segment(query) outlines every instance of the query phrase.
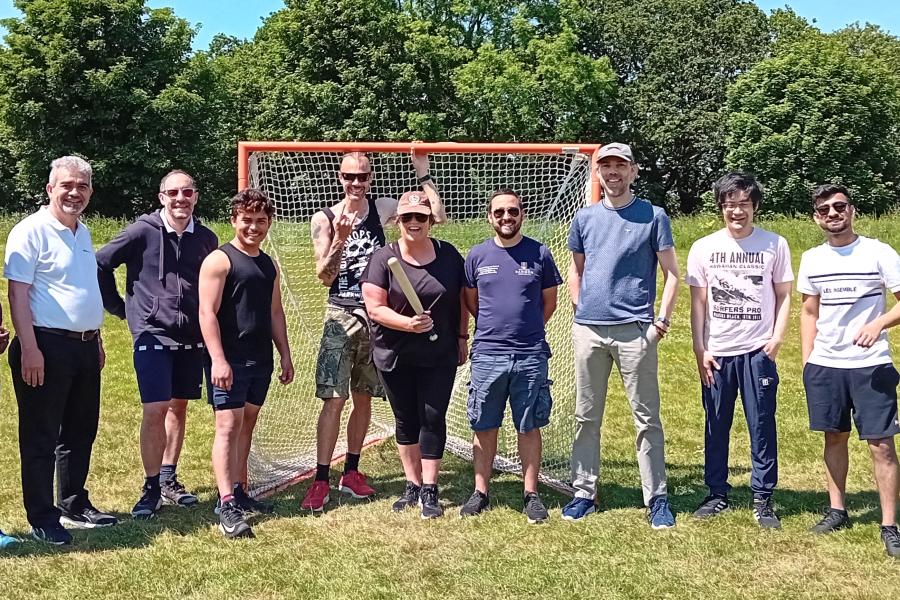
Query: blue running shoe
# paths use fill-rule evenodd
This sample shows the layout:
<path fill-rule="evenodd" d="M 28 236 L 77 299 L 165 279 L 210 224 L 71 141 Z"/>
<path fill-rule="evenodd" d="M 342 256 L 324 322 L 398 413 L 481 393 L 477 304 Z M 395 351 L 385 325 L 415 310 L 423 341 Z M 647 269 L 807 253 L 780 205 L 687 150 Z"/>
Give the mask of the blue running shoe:
<path fill-rule="evenodd" d="M 20 540 L 17 538 L 6 534 L 0 529 L 0 549 L 10 548 L 20 543 Z"/>
<path fill-rule="evenodd" d="M 562 519 L 572 521 L 579 521 L 596 511 L 596 507 L 593 499 L 575 497 L 562 510 Z"/>
<path fill-rule="evenodd" d="M 653 529 L 665 529 L 674 527 L 676 523 L 675 518 L 670 508 L 667 496 L 657 496 L 651 499 L 647 513 L 647 517 Z"/>

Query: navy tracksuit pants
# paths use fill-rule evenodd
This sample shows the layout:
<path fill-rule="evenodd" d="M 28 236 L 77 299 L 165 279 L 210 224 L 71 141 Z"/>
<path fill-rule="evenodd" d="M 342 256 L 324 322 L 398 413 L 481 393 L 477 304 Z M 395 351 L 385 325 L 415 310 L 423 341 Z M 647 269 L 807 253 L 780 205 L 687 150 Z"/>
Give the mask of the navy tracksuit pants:
<path fill-rule="evenodd" d="M 771 496 L 778 480 L 777 437 L 775 418 L 777 389 L 779 380 L 775 363 L 760 348 L 748 353 L 737 356 L 715 357 L 721 368 L 714 372 L 713 386 L 702 386 L 702 398 L 706 415 L 705 438 L 705 482 L 712 494 L 726 495 L 731 489 L 728 480 L 728 464 L 730 435 L 737 395 L 740 391 L 750 436 L 752 466 L 751 487 L 754 498 L 767 498 Z"/>

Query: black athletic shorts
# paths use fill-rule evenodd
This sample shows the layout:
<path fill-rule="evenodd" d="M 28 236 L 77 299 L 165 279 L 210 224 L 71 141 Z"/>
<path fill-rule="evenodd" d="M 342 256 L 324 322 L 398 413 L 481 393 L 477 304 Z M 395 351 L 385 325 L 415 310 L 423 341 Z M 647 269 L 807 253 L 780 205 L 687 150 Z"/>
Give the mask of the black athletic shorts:
<path fill-rule="evenodd" d="M 849 432 L 851 428 L 851 413 L 860 439 L 877 439 L 891 437 L 900 433 L 898 421 L 897 391 L 900 375 L 891 363 L 873 366 L 842 369 L 807 363 L 803 372 L 803 379 L 806 392 L 811 430 L 827 432 Z"/>

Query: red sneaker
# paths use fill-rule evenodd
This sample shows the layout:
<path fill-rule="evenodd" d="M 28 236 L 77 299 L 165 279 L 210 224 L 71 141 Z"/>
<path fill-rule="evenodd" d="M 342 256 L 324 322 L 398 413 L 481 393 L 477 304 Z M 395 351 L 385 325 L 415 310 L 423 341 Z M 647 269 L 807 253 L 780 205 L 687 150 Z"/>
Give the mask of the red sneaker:
<path fill-rule="evenodd" d="M 322 512 L 325 504 L 330 500 L 329 495 L 330 487 L 328 481 L 315 481 L 308 490 L 300 505 L 301 509 L 311 510 L 314 512 Z"/>
<path fill-rule="evenodd" d="M 355 470 L 345 473 L 341 478 L 339 484 L 339 491 L 351 494 L 354 498 L 361 499 L 368 498 L 375 495 L 376 491 L 368 485 L 366 476 L 360 472 Z"/>

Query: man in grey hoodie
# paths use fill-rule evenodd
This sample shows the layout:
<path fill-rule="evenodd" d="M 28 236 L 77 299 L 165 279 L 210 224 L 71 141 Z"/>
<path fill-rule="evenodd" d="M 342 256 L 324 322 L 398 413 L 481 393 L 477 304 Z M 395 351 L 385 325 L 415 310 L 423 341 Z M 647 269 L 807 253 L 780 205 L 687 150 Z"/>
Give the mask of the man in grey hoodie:
<path fill-rule="evenodd" d="M 197 502 L 197 497 L 187 491 L 177 478 L 176 469 L 184 438 L 187 400 L 201 398 L 204 349 L 199 324 L 198 281 L 200 266 L 206 256 L 218 247 L 217 236 L 192 215 L 199 196 L 193 177 L 183 171 L 174 170 L 161 179 L 159 193 L 162 209 L 142 216 L 97 252 L 98 278 L 105 308 L 112 314 L 127 320 L 134 340 L 134 363 L 143 410 L 140 438 L 141 456 L 146 477 L 141 497 L 132 510 L 133 518 L 153 518 L 163 502 L 185 507 Z M 114 272 L 122 264 L 126 265 L 126 287 L 124 300 L 117 290 Z"/>

